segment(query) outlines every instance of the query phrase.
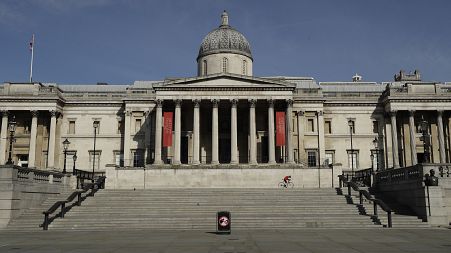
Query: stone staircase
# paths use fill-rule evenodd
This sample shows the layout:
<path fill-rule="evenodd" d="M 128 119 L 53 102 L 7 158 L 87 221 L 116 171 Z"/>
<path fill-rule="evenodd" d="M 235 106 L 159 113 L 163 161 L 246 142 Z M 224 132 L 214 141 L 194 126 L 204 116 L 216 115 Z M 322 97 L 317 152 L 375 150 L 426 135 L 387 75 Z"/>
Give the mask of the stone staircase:
<path fill-rule="evenodd" d="M 175 230 L 197 230 L 216 231 L 216 212 L 224 210 L 232 213 L 232 229 L 290 229 L 313 228 L 348 228 L 383 227 L 374 224 L 369 216 L 359 215 L 358 209 L 353 205 L 347 204 L 345 197 L 337 194 L 335 189 L 206 189 L 192 188 L 188 189 L 119 190 L 101 190 L 92 198 L 87 198 L 80 207 L 75 207 L 67 213 L 64 219 L 57 219 L 50 224 L 49 230 L 129 230 L 142 229 Z M 32 209 L 17 220 L 11 223 L 8 229 L 13 230 L 38 230 L 43 218 L 42 212 L 51 200 L 47 200 L 40 209 Z"/>

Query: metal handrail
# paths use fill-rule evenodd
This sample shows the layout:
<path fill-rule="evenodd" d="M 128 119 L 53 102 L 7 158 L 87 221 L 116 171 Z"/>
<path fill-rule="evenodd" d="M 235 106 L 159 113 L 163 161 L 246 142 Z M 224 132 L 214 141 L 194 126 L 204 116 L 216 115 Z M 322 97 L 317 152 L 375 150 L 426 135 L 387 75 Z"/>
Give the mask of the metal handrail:
<path fill-rule="evenodd" d="M 359 199 L 360 205 L 363 205 L 363 197 L 364 197 L 369 201 L 373 202 L 373 209 L 374 215 L 377 219 L 378 217 L 378 210 L 377 206 L 380 206 L 383 211 L 387 212 L 388 223 L 388 227 L 391 228 L 392 226 L 392 212 L 393 212 L 391 208 L 381 200 L 379 199 L 374 198 L 368 191 L 360 189 L 357 184 L 351 181 L 348 181 L 346 177 L 342 175 L 339 175 L 340 185 L 340 187 L 343 186 L 343 183 L 347 185 L 348 191 L 348 195 L 351 196 L 351 188 L 355 191 L 359 192 Z"/>
<path fill-rule="evenodd" d="M 66 212 L 70 210 L 74 205 L 80 206 L 82 201 L 89 196 L 94 196 L 95 192 L 104 187 L 105 179 L 107 177 L 101 176 L 103 177 L 99 177 L 95 183 L 89 183 L 85 185 L 82 190 L 78 190 L 72 193 L 67 199 L 62 201 L 58 201 L 54 204 L 46 211 L 43 212 L 44 216 L 44 222 L 39 226 L 44 228 L 42 230 L 48 230 L 48 226 L 52 221 L 58 217 L 64 218 Z M 59 209 L 61 207 L 61 211 L 52 218 L 50 218 L 50 215 Z M 66 207 L 66 204 L 71 203 L 77 196 L 77 201 L 71 206 Z M 90 190 L 92 191 L 83 198 L 82 199 L 82 194 Z"/>

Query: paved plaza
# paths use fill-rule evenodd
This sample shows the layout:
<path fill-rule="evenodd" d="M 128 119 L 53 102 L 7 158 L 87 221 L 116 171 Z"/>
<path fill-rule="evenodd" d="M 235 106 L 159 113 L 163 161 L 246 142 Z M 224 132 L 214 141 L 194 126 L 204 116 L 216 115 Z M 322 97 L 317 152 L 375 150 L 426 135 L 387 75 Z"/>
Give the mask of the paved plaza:
<path fill-rule="evenodd" d="M 23 233 L 3 231 L 0 232 L 0 252 L 43 252 L 47 253 L 56 252 L 86 252 L 166 252 L 201 253 L 206 252 L 217 253 L 285 252 L 283 253 L 294 252 L 298 253 L 307 252 L 344 252 L 348 253 L 361 252 L 429 252 L 451 252 L 451 230 L 447 229 L 342 229 L 307 229 L 299 230 L 232 231 L 232 235 L 220 235 L 205 231 L 126 231 L 98 232 L 94 231 L 82 232 L 66 232 L 44 231 Z"/>

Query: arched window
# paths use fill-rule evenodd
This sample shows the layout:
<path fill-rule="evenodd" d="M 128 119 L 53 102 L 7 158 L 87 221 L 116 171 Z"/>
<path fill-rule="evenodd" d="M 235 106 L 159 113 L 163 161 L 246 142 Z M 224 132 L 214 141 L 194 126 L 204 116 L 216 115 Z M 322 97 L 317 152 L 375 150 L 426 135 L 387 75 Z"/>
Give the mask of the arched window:
<path fill-rule="evenodd" d="M 222 66 L 223 73 L 227 73 L 228 71 L 228 59 L 224 57 L 223 59 Z"/>
<path fill-rule="evenodd" d="M 207 61 L 205 60 L 203 60 L 203 75 L 206 76 L 207 74 Z"/>
<path fill-rule="evenodd" d="M 242 74 L 245 75 L 247 75 L 247 61 L 245 60 L 243 60 L 242 70 Z"/>

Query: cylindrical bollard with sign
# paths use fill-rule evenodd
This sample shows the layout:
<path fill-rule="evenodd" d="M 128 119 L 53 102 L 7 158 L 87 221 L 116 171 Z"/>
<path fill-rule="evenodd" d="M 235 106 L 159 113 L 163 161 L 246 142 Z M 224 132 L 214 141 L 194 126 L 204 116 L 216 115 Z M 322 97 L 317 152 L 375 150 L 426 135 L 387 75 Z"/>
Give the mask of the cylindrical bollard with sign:
<path fill-rule="evenodd" d="M 217 233 L 230 234 L 231 232 L 231 216 L 230 212 L 226 211 L 221 211 L 217 212 Z"/>

